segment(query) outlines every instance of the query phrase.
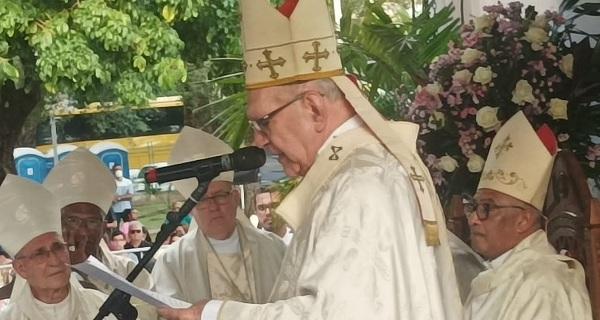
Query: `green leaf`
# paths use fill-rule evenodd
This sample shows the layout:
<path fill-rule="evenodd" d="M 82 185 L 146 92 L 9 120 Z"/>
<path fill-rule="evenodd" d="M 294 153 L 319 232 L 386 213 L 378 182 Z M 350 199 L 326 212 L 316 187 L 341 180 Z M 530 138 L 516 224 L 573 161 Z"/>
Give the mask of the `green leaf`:
<path fill-rule="evenodd" d="M 145 70 L 146 66 L 146 59 L 144 59 L 144 57 L 137 55 L 139 56 L 135 56 L 134 59 L 133 63 L 134 67 L 138 69 L 141 73 L 142 72 Z"/>
<path fill-rule="evenodd" d="M 0 69 L 6 78 L 10 79 L 11 80 L 16 84 L 20 78 L 20 74 L 18 69 L 6 60 L 5 60 L 1 62 L 0 63 Z"/>

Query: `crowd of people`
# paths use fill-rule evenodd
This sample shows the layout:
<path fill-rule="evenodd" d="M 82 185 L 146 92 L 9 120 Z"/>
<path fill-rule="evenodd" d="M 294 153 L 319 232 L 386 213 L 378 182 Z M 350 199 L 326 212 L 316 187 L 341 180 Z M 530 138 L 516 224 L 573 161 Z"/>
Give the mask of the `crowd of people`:
<path fill-rule="evenodd" d="M 354 79 L 343 74 L 332 23 L 324 0 L 288 0 L 276 11 L 265 1 L 241 0 L 248 117 L 253 130 L 253 143 L 277 156 L 288 176 L 303 178 L 287 196 L 272 190 L 260 190 L 254 198 L 257 227 L 241 210 L 241 194 L 231 171 L 219 173 L 190 212 L 188 229 L 178 226 L 152 267 L 142 271 L 132 284 L 193 304 L 187 308 L 156 307 L 135 298 L 130 301 L 136 311 L 128 319 L 245 320 L 303 319 L 320 320 L 384 319 L 439 320 L 479 319 L 524 320 L 539 319 L 592 320 L 591 307 L 581 263 L 555 251 L 545 234 L 542 211 L 557 143 L 551 134 L 538 135 L 522 112 L 516 112 L 496 133 L 475 194 L 463 202 L 471 231 L 470 247 L 449 233 L 432 180 L 418 153 L 416 124 L 384 120 L 361 92 Z M 0 205 L 4 223 L 0 224 L 0 243 L 11 258 L 16 277 L 7 306 L 0 313 L 0 319 L 92 319 L 113 287 L 101 281 L 69 267 L 93 257 L 117 274 L 127 276 L 142 255 L 140 248 L 150 245 L 142 224 L 133 218 L 130 190 L 116 165 L 111 172 L 89 151 L 79 147 L 56 165 L 42 185 L 9 174 L 0 187 Z M 168 164 L 177 164 L 233 152 L 226 143 L 200 129 L 182 128 Z M 197 187 L 197 178 L 174 181 L 175 189 L 187 199 Z M 117 227 L 105 242 L 106 217 L 112 209 Z M 129 248 L 136 258 L 114 254 L 109 247 L 116 251 Z"/>

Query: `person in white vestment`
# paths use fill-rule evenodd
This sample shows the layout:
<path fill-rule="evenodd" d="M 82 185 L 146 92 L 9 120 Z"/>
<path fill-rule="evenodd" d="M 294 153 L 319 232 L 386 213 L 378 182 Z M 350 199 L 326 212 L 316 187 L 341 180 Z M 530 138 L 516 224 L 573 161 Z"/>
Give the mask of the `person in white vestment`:
<path fill-rule="evenodd" d="M 289 245 L 293 237 L 293 233 L 282 218 L 275 213 L 274 210 L 279 204 L 281 200 L 281 194 L 277 191 L 272 191 L 268 189 L 261 189 L 255 196 L 255 209 L 262 229 L 268 232 L 271 232 L 277 235 L 283 240 L 286 245 Z"/>
<path fill-rule="evenodd" d="M 586 286 L 584 270 L 579 262 L 564 255 L 559 255 L 549 242 L 542 226 L 544 219 L 541 213 L 546 195 L 556 151 L 556 141 L 548 127 L 541 127 L 536 134 L 523 113 L 519 111 L 505 123 L 494 137 L 474 199 L 465 199 L 465 208 L 471 232 L 471 244 L 473 249 L 489 261 L 489 269 L 482 272 L 472 281 L 470 294 L 465 305 L 465 319 L 528 320 L 536 319 L 551 320 L 592 320 L 589 296 Z"/>
<path fill-rule="evenodd" d="M 155 291 L 189 302 L 195 302 L 206 298 L 229 299 L 254 303 L 266 302 L 275 281 L 273 274 L 278 273 L 285 251 L 285 244 L 275 235 L 263 233 L 251 226 L 246 217 L 239 212 L 240 194 L 233 184 L 233 172 L 226 172 L 221 174 L 209 184 L 207 192 L 192 210 L 193 222 L 188 233 L 167 248 L 157 260 L 152 273 L 155 285 Z M 229 146 L 215 137 L 198 129 L 186 127 L 181 131 L 168 163 L 173 164 L 200 159 L 233 152 Z M 188 198 L 197 184 L 196 178 L 173 182 L 176 190 Z"/>
<path fill-rule="evenodd" d="M 85 261 L 89 256 L 93 256 L 104 264 L 112 271 L 125 278 L 137 264 L 129 258 L 111 253 L 103 238 L 105 225 L 103 220 L 107 211 L 111 206 L 116 187 L 115 181 L 109 169 L 104 166 L 98 157 L 85 148 L 80 147 L 71 152 L 52 169 L 44 181 L 43 185 L 54 194 L 60 208 L 63 236 L 70 247 L 70 260 L 73 265 Z M 140 319 L 147 319 L 156 318 L 156 312 L 155 308 L 138 300 L 132 299 L 133 305 L 137 308 Z M 138 288 L 149 289 L 154 286 L 149 272 L 144 269 L 133 282 Z M 109 294 L 114 290 L 111 286 L 100 280 L 92 278 L 84 279 L 90 282 L 103 292 Z"/>
<path fill-rule="evenodd" d="M 106 296 L 98 290 L 85 289 L 76 281 L 70 281 L 69 255 L 66 244 L 61 235 L 61 224 L 57 202 L 52 194 L 41 185 L 30 180 L 8 174 L 0 188 L 0 213 L 2 220 L 0 227 L 0 241 L 8 253 L 13 257 L 13 269 L 25 282 L 12 294 L 10 304 L 0 312 L 0 320 L 50 320 L 61 319 L 88 320 L 94 317 Z M 111 316 L 106 319 L 116 319 Z"/>
<path fill-rule="evenodd" d="M 267 0 L 241 0 L 246 85 L 248 94 L 247 115 L 254 129 L 254 144 L 275 154 L 288 176 L 303 176 L 302 181 L 282 202 L 276 210 L 294 230 L 294 238 L 287 251 L 273 292 L 267 304 L 253 304 L 234 301 L 204 300 L 187 309 L 160 309 L 159 314 L 168 319 L 255 319 L 259 320 L 276 319 L 346 320 L 361 319 L 430 320 L 461 319 L 462 309 L 441 206 L 429 174 L 416 149 L 417 126 L 412 123 L 387 121 L 376 111 L 353 81 L 343 74 L 332 23 L 325 0 L 286 1 L 277 11 Z"/>

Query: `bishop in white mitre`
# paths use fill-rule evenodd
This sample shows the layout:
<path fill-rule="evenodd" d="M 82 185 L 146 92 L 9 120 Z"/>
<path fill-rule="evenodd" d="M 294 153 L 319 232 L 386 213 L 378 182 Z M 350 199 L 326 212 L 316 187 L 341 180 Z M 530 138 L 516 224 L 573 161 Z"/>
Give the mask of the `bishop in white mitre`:
<path fill-rule="evenodd" d="M 471 246 L 489 261 L 489 269 L 482 272 L 472 280 L 470 294 L 465 305 L 465 320 L 489 319 L 506 320 L 529 320 L 533 319 L 556 320 L 592 320 L 589 296 L 585 282 L 585 274 L 582 266 L 577 260 L 558 254 L 547 238 L 547 234 L 541 228 L 543 220 L 542 211 L 553 166 L 556 143 L 550 130 L 546 127 L 540 128 L 542 142 L 523 113 L 519 111 L 503 125 L 493 140 L 474 199 L 467 202 L 465 206 L 471 232 Z"/>
<path fill-rule="evenodd" d="M 233 185 L 233 172 L 226 172 L 221 174 L 210 183 L 207 192 L 190 213 L 195 217 L 189 232 L 178 241 L 165 250 L 157 260 L 152 273 L 156 291 L 189 302 L 212 298 L 234 300 L 255 303 L 266 302 L 278 274 L 285 250 L 285 245 L 277 236 L 257 230 L 239 210 L 239 192 Z M 217 138 L 198 129 L 184 127 L 173 149 L 169 163 L 174 164 L 233 152 L 229 146 Z M 196 178 L 174 182 L 176 190 L 186 197 L 190 196 L 197 184 Z"/>
<path fill-rule="evenodd" d="M 343 74 L 332 23 L 324 0 L 287 1 L 278 11 L 266 0 L 241 0 L 242 28 L 245 53 L 245 66 L 248 101 L 247 114 L 254 128 L 254 143 L 276 154 L 288 175 L 303 176 L 302 181 L 282 202 L 276 210 L 295 231 L 272 294 L 265 305 L 221 300 L 201 301 L 190 309 L 163 309 L 158 312 L 168 319 L 277 319 L 347 320 L 352 319 L 461 319 L 462 311 L 442 210 L 429 174 L 416 149 L 418 126 L 404 122 L 390 122 L 382 118 L 354 83 Z"/>
<path fill-rule="evenodd" d="M 99 291 L 81 287 L 77 281 L 70 281 L 69 253 L 61 234 L 61 224 L 58 206 L 54 196 L 41 185 L 21 177 L 8 174 L 0 187 L 0 204 L 2 220 L 0 227 L 0 241 L 8 253 L 13 257 L 13 268 L 18 275 L 26 281 L 11 297 L 10 304 L 0 312 L 0 319 L 15 320 L 45 320 L 63 319 L 86 320 L 93 319 L 107 296 Z M 116 319 L 111 316 L 107 319 Z"/>
<path fill-rule="evenodd" d="M 59 206 L 63 231 L 63 236 L 69 245 L 73 246 L 74 250 L 70 252 L 70 259 L 72 264 L 82 262 L 92 255 L 115 273 L 125 278 L 137 264 L 129 258 L 111 253 L 103 237 L 105 230 L 104 216 L 111 206 L 116 190 L 115 180 L 108 168 L 101 162 L 99 158 L 87 149 L 81 147 L 72 151 L 52 169 L 44 181 L 43 185 L 54 194 Z M 148 319 L 157 318 L 155 308 L 133 297 L 132 303 L 138 310 L 139 319 Z M 138 287 L 145 289 L 150 289 L 154 286 L 150 274 L 145 268 L 132 283 Z M 89 281 L 104 293 L 109 294 L 115 289 L 103 281 L 91 277 L 84 280 Z"/>

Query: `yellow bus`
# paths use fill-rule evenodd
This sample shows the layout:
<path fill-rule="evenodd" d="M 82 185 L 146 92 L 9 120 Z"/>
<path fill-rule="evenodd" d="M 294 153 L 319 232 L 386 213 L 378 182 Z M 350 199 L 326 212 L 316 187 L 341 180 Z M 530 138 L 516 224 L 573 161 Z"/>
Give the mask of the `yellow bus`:
<path fill-rule="evenodd" d="M 108 130 L 103 133 L 96 132 L 90 128 L 89 121 L 93 118 L 108 112 L 112 112 L 124 108 L 119 106 L 113 107 L 103 107 L 98 103 L 93 103 L 81 109 L 71 107 L 64 110 L 53 111 L 56 121 L 58 144 L 67 144 L 89 148 L 100 142 L 107 141 L 119 144 L 128 150 L 129 164 L 129 169 L 140 169 L 149 164 L 164 162 L 168 160 L 172 148 L 184 124 L 184 106 L 181 96 L 159 97 L 149 102 L 148 107 L 130 108 L 130 112 L 138 113 L 144 124 L 144 128 L 136 131 L 127 136 L 117 134 Z M 44 153 L 52 152 L 52 144 L 51 129 L 49 121 L 44 121 L 38 127 L 36 133 L 36 149 Z M 123 130 L 114 130 L 119 133 Z"/>

